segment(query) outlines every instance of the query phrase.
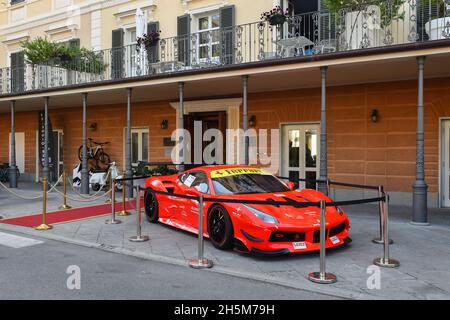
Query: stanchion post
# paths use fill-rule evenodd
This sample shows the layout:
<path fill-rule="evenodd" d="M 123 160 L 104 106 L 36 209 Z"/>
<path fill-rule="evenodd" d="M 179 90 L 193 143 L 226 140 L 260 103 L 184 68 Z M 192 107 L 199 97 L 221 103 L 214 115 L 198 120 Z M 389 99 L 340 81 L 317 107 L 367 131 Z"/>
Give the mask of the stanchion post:
<path fill-rule="evenodd" d="M 65 169 L 63 172 L 63 186 L 64 196 L 63 205 L 59 207 L 60 210 L 64 210 L 71 209 L 71 206 L 67 205 L 67 175 Z"/>
<path fill-rule="evenodd" d="M 324 284 L 329 284 L 337 282 L 337 278 L 334 274 L 326 272 L 326 212 L 326 202 L 322 200 L 320 203 L 320 272 L 312 272 L 308 275 L 308 279 L 313 282 Z"/>
<path fill-rule="evenodd" d="M 204 205 L 203 196 L 199 194 L 198 201 L 198 258 L 193 258 L 189 260 L 188 265 L 192 268 L 198 269 L 209 268 L 213 267 L 213 263 L 210 259 L 204 258 L 204 248 L 203 227 Z"/>
<path fill-rule="evenodd" d="M 42 224 L 36 227 L 33 228 L 36 230 L 43 231 L 52 229 L 53 228 L 52 226 L 47 224 L 46 221 L 46 212 L 47 192 L 47 179 L 44 175 L 43 179 L 42 184 L 43 182 L 43 200 L 42 205 L 43 203 L 42 214 Z"/>
<path fill-rule="evenodd" d="M 111 214 L 111 218 L 105 221 L 106 224 L 120 224 L 121 222 L 121 221 L 115 218 L 115 203 L 116 205 L 115 196 L 115 181 L 113 180 L 111 180 L 111 210 L 112 210 Z"/>
<path fill-rule="evenodd" d="M 118 215 L 121 216 L 128 216 L 132 214 L 126 210 L 126 189 L 127 189 L 122 180 L 122 211 L 120 211 Z"/>
<path fill-rule="evenodd" d="M 383 221 L 382 216 L 385 214 L 381 211 L 383 211 L 385 206 L 384 207 L 385 202 L 381 199 L 379 202 L 379 230 L 380 234 L 378 238 L 375 238 L 371 241 L 378 244 L 384 244 L 384 232 Z M 383 186 L 380 185 L 378 188 L 378 198 L 382 198 L 384 194 L 384 190 Z M 389 239 L 389 244 L 393 244 L 393 240 Z"/>
<path fill-rule="evenodd" d="M 138 235 L 129 237 L 129 241 L 134 242 L 144 242 L 149 240 L 149 236 L 145 235 L 142 235 L 142 224 L 141 207 L 140 203 L 141 199 L 140 194 L 140 186 L 136 186 L 136 200 L 137 220 L 137 234 Z"/>
<path fill-rule="evenodd" d="M 105 200 L 105 203 L 110 203 L 110 202 L 112 203 L 113 202 L 112 198 L 113 188 L 113 183 L 115 187 L 115 183 L 113 182 L 112 171 L 113 170 L 109 169 L 109 181 L 108 185 L 109 185 L 111 189 L 110 188 L 111 192 L 110 197 Z M 115 191 L 115 188 L 114 189 Z"/>
<path fill-rule="evenodd" d="M 400 264 L 398 260 L 389 257 L 389 234 L 388 230 L 389 218 L 388 219 L 389 213 L 389 199 L 388 194 L 385 193 L 384 208 L 382 218 L 382 222 L 384 238 L 383 249 L 383 257 L 378 258 L 374 259 L 373 263 L 378 266 L 392 268 L 399 267 Z"/>

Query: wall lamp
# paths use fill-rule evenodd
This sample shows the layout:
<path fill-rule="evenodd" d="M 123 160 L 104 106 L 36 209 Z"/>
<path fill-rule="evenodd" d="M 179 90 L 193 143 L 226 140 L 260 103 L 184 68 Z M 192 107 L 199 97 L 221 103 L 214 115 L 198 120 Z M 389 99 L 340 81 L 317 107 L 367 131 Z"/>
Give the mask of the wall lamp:
<path fill-rule="evenodd" d="M 168 127 L 168 120 L 165 119 L 161 122 L 160 127 L 161 125 L 161 129 L 167 129 Z"/>
<path fill-rule="evenodd" d="M 256 125 L 256 116 L 254 115 L 252 115 L 249 120 L 249 124 L 252 128 L 253 127 Z"/>
<path fill-rule="evenodd" d="M 89 125 L 89 129 L 92 131 L 96 131 L 97 129 L 97 124 L 98 123 L 94 122 Z"/>
<path fill-rule="evenodd" d="M 379 111 L 377 109 L 373 109 L 370 117 L 372 122 L 374 123 L 378 122 L 379 115 Z"/>

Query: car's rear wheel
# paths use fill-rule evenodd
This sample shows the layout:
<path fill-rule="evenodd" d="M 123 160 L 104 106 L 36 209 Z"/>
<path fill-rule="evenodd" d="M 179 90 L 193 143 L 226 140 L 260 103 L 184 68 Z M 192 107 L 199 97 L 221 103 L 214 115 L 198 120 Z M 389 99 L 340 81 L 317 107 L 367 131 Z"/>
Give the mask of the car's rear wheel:
<path fill-rule="evenodd" d="M 234 234 L 233 225 L 230 217 L 227 211 L 223 206 L 219 205 L 214 205 L 209 212 L 207 224 L 209 238 L 213 245 L 217 248 L 223 250 L 231 249 L 233 247 L 234 239 Z"/>
<path fill-rule="evenodd" d="M 159 218 L 158 209 L 158 202 L 154 193 L 149 192 L 145 191 L 144 199 L 145 213 L 148 221 L 152 223 L 157 223 Z"/>

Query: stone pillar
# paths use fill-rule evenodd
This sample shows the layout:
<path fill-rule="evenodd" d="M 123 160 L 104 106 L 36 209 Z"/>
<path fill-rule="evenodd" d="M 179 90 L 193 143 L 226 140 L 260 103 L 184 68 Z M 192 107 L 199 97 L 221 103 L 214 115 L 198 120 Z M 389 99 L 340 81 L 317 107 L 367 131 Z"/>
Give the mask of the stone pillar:
<path fill-rule="evenodd" d="M 89 182 L 89 175 L 87 153 L 87 93 L 82 93 L 83 112 L 82 119 L 82 161 L 81 166 L 82 164 L 81 177 L 81 191 L 80 189 L 81 194 L 89 194 L 90 185 Z"/>
<path fill-rule="evenodd" d="M 249 136 L 247 135 L 248 125 L 248 82 L 249 76 L 245 75 L 246 76 L 242 76 L 243 88 L 243 120 L 244 142 L 244 164 L 248 165 L 249 163 Z"/>
<path fill-rule="evenodd" d="M 424 71 L 425 57 L 417 57 L 418 69 L 418 97 L 417 120 L 416 145 L 416 180 L 413 185 L 413 201 L 412 224 L 421 225 L 428 225 L 427 204 L 427 191 L 428 187 L 425 182 L 424 161 L 424 107 L 423 102 L 424 80 Z"/>
<path fill-rule="evenodd" d="M 8 174 L 10 188 L 17 188 L 18 185 L 17 178 L 16 153 L 15 138 L 15 102 L 13 99 L 10 104 L 11 108 L 11 133 L 10 150 L 11 156 Z"/>
<path fill-rule="evenodd" d="M 181 130 L 184 130 L 184 89 L 185 83 L 180 81 L 179 86 L 179 116 L 178 123 L 180 131 L 179 139 L 179 143 L 182 143 L 183 147 L 182 149 L 183 149 L 181 154 L 179 154 L 179 163 L 177 166 L 179 171 L 184 171 L 185 169 L 185 150 L 186 146 L 184 138 L 184 132 Z"/>
<path fill-rule="evenodd" d="M 320 141 L 320 173 L 319 180 L 325 180 L 328 178 L 327 173 L 327 128 L 326 105 L 326 93 L 327 75 L 328 67 L 321 67 L 320 72 L 321 70 L 321 118 Z M 327 186 L 326 183 L 319 183 L 319 191 L 324 192 L 322 193 L 328 194 Z"/>

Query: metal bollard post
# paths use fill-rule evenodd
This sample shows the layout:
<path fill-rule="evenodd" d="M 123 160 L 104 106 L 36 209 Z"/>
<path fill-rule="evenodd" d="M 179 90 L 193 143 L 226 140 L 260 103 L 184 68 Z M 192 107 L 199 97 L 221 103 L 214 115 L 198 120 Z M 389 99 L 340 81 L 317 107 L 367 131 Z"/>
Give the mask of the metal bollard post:
<path fill-rule="evenodd" d="M 379 203 L 379 226 L 380 236 L 377 238 L 375 238 L 371 241 L 378 244 L 384 244 L 383 219 L 382 219 L 384 207 L 384 202 L 380 200 Z M 379 186 L 378 189 L 378 197 L 382 197 L 384 193 L 383 186 Z M 392 244 L 394 240 L 390 239 L 389 239 L 389 244 Z"/>
<path fill-rule="evenodd" d="M 64 169 L 63 175 L 63 179 L 64 181 L 63 186 L 64 196 L 63 205 L 59 207 L 60 210 L 64 210 L 71 209 L 71 206 L 67 205 L 67 175 L 65 170 Z"/>
<path fill-rule="evenodd" d="M 111 188 L 111 194 L 109 198 L 105 200 L 105 203 L 109 203 L 113 202 L 112 197 L 112 192 L 113 194 L 112 188 L 113 190 L 113 183 L 114 185 L 114 192 L 115 190 L 115 183 L 112 181 L 114 180 L 112 176 L 112 171 L 110 168 L 109 173 L 109 185 Z"/>
<path fill-rule="evenodd" d="M 204 250 L 203 227 L 203 219 L 204 211 L 203 204 L 204 204 L 202 194 L 198 198 L 198 257 L 190 259 L 188 263 L 189 266 L 196 269 L 210 268 L 214 265 L 212 261 L 204 257 Z"/>
<path fill-rule="evenodd" d="M 142 235 L 142 219 L 141 212 L 140 199 L 141 201 L 140 192 L 140 186 L 136 186 L 136 200 L 137 220 L 137 234 L 138 235 L 129 237 L 129 241 L 134 242 L 144 242 L 149 240 L 149 236 L 145 235 Z"/>
<path fill-rule="evenodd" d="M 382 218 L 382 224 L 384 231 L 383 230 L 384 236 L 383 253 L 383 257 L 378 258 L 374 259 L 373 264 L 382 267 L 394 268 L 399 266 L 401 264 L 395 259 L 393 259 L 389 257 L 389 244 L 388 219 L 389 198 L 387 194 L 385 194 L 386 198 L 385 202 L 384 203 L 384 208 Z"/>
<path fill-rule="evenodd" d="M 308 275 L 308 279 L 313 282 L 324 284 L 329 284 L 337 282 L 337 278 L 334 274 L 326 272 L 326 239 L 326 203 L 322 200 L 320 203 L 320 272 L 312 272 Z"/>
<path fill-rule="evenodd" d="M 118 215 L 121 216 L 128 216 L 132 214 L 126 210 L 126 189 L 127 189 L 123 182 L 122 183 L 122 211 L 120 211 Z"/>
<path fill-rule="evenodd" d="M 121 221 L 115 218 L 115 203 L 116 205 L 115 196 L 115 181 L 113 180 L 110 182 L 112 183 L 111 186 L 111 210 L 112 208 L 111 218 L 105 221 L 106 224 L 120 224 L 121 222 Z"/>
<path fill-rule="evenodd" d="M 43 201 L 42 220 L 42 224 L 36 227 L 33 228 L 36 230 L 42 231 L 47 230 L 49 230 L 53 228 L 52 226 L 47 224 L 46 221 L 46 211 L 47 191 L 47 181 L 46 177 L 43 177 Z"/>

